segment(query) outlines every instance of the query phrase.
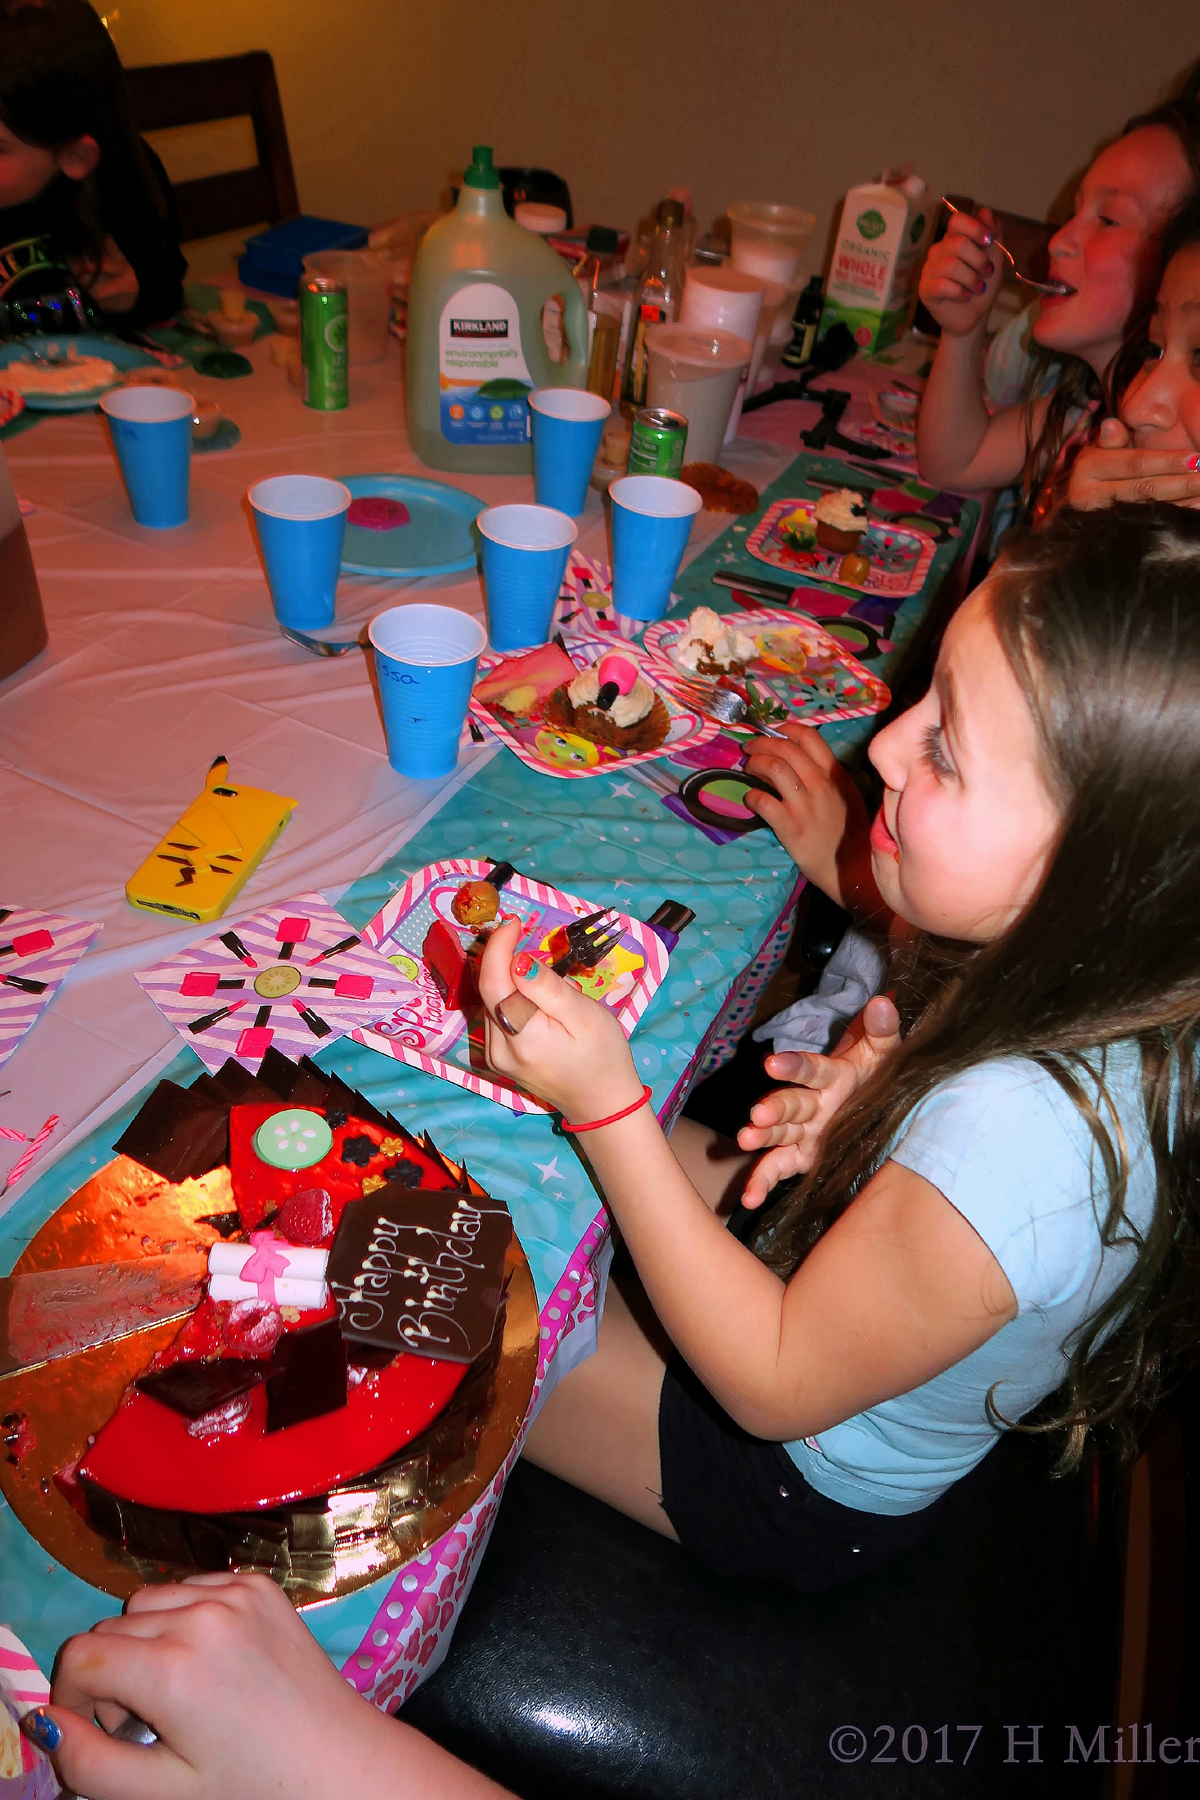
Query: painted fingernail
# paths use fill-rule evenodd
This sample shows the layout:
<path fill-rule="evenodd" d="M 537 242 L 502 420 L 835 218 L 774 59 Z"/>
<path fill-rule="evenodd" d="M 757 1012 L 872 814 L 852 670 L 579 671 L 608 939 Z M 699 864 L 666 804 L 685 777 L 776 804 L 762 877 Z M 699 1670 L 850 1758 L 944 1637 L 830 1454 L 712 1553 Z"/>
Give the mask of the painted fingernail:
<path fill-rule="evenodd" d="M 535 957 L 527 951 L 521 951 L 513 959 L 512 967 L 515 975 L 519 977 L 532 978 L 536 976 L 539 966 Z"/>
<path fill-rule="evenodd" d="M 1200 470 L 1200 452 L 1187 459 L 1186 467 L 1194 471 Z"/>
<path fill-rule="evenodd" d="M 985 231 L 984 235 L 982 240 L 984 247 L 990 247 L 994 241 L 994 234 L 989 231 Z"/>
<path fill-rule="evenodd" d="M 985 281 L 980 281 L 976 287 L 976 292 L 979 294 L 985 293 L 987 285 Z"/>
<path fill-rule="evenodd" d="M 26 1714 L 22 1722 L 22 1727 L 28 1737 L 42 1749 L 48 1753 L 56 1752 L 63 1740 L 62 1730 L 41 1707 Z"/>
<path fill-rule="evenodd" d="M 995 271 L 994 263 L 989 259 L 986 269 L 986 275 L 989 279 L 994 275 Z"/>

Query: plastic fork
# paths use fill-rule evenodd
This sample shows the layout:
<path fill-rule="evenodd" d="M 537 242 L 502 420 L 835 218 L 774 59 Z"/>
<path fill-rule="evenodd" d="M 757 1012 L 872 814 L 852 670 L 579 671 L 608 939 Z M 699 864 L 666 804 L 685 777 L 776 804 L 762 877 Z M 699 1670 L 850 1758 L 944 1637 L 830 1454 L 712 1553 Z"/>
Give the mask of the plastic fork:
<path fill-rule="evenodd" d="M 603 909 L 565 926 L 565 932 L 570 948 L 566 954 L 555 961 L 551 966 L 553 972 L 562 976 L 573 967 L 594 968 L 619 942 L 624 932 L 619 917 L 612 909 Z"/>
<path fill-rule="evenodd" d="M 618 944 L 623 934 L 620 918 L 612 909 L 604 909 L 568 924 L 565 929 L 571 951 L 551 965 L 553 973 L 562 975 L 574 967 L 593 968 Z M 538 1009 L 536 1004 L 526 995 L 514 990 L 492 1009 L 494 1016 L 509 1036 L 516 1036 Z"/>
<path fill-rule="evenodd" d="M 1055 280 L 1042 282 L 1028 276 L 1018 269 L 1012 254 L 998 238 L 993 238 L 994 247 L 1002 252 L 1009 262 L 1015 279 L 1042 294 L 1061 297 L 1077 291 L 1068 284 Z M 946 206 L 951 213 L 959 213 L 963 210 L 957 207 L 942 195 L 942 204 Z"/>

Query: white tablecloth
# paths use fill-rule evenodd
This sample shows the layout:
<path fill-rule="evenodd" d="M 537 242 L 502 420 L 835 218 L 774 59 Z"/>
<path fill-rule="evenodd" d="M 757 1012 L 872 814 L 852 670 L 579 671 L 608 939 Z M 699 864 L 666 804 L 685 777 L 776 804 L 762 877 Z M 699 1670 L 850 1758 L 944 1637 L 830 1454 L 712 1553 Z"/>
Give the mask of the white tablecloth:
<path fill-rule="evenodd" d="M 64 1148 L 172 1055 L 179 1041 L 131 974 L 215 927 L 180 926 L 127 905 L 123 883 L 198 791 L 213 757 L 228 755 L 233 778 L 297 797 L 298 809 L 234 906 L 245 913 L 317 887 L 333 895 L 393 852 L 488 750 L 465 749 L 456 777 L 420 784 L 400 778 L 387 763 L 380 715 L 363 654 L 318 660 L 278 635 L 248 517 L 247 488 L 263 475 L 294 470 L 337 476 L 381 471 L 433 475 L 408 447 L 398 344 L 381 364 L 352 371 L 350 408 L 334 415 L 309 411 L 261 342 L 251 348 L 254 376 L 229 382 L 193 377 L 194 391 L 217 398 L 243 434 L 239 446 L 193 457 L 189 525 L 159 533 L 135 526 L 98 411 L 51 417 L 5 446 L 17 492 L 36 508 L 26 519 L 50 629 L 50 648 L 0 687 L 0 905 L 28 905 L 103 922 L 103 931 L 0 1074 L 0 1122 L 32 1133 L 51 1112 L 62 1118 L 46 1158 Z M 418 595 L 484 615 L 480 577 L 473 573 L 404 583 L 345 576 L 338 590 L 337 635 L 348 635 L 384 607 Z M 761 486 L 776 477 L 793 451 L 746 440 L 724 460 Z M 492 503 L 533 497 L 531 477 L 442 477 Z M 607 561 L 604 509 L 593 492 L 580 525 L 579 549 Z M 692 555 L 729 521 L 702 513 L 692 535 Z M 0 1175 L 22 1148 L 0 1140 Z"/>

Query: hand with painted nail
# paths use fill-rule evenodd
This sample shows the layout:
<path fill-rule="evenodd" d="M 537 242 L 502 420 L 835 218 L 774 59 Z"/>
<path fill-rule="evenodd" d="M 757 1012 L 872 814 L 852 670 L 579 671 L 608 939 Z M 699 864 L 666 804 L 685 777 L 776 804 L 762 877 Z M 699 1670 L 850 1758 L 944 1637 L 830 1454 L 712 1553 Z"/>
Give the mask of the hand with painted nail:
<path fill-rule="evenodd" d="M 429 1800 L 499 1800 L 502 1790 L 358 1696 L 321 1650 L 280 1589 L 260 1574 L 214 1574 L 139 1590 L 121 1617 L 104 1619 L 89 1632 L 70 1639 L 60 1652 L 50 1708 L 26 1716 L 23 1729 L 50 1751 L 65 1783 L 94 1800 L 267 1800 L 267 1796 L 304 1795 L 307 1800 L 343 1800 L 347 1793 L 427 1796 Z M 118 1742 L 107 1735 L 132 1711 L 154 1728 L 159 1741 L 149 1747 Z"/>
<path fill-rule="evenodd" d="M 750 1123 L 737 1133 L 741 1149 L 767 1151 L 753 1167 L 741 1199 L 748 1209 L 761 1205 L 779 1181 L 808 1172 L 817 1162 L 823 1137 L 835 1115 L 866 1079 L 895 1051 L 900 1042 L 899 1017 L 889 996 L 879 994 L 870 1001 L 829 1056 L 798 1052 L 774 1054 L 764 1060 L 769 1075 L 790 1085 L 767 1094 L 752 1108 Z"/>
<path fill-rule="evenodd" d="M 962 211 L 951 214 L 944 237 L 931 247 L 924 265 L 919 285 L 920 299 L 944 331 L 956 337 L 983 331 L 1007 266 L 1006 259 L 992 250 L 996 237 L 995 221 L 990 209 L 983 207 L 976 218 Z"/>
<path fill-rule="evenodd" d="M 783 729 L 787 736 L 756 739 L 748 747 L 747 771 L 769 782 L 779 797 L 757 790 L 747 790 L 746 804 L 768 824 L 802 873 L 829 897 L 859 918 L 878 916 L 881 907 L 870 868 L 869 821 L 864 802 L 854 782 L 816 729 L 790 721 Z"/>
<path fill-rule="evenodd" d="M 1146 449 L 1134 447 L 1133 434 L 1119 418 L 1104 419 L 1096 444 L 1081 449 L 1072 468 L 1067 503 L 1084 511 L 1100 508 L 1121 500 L 1142 501 L 1157 499 L 1200 507 L 1200 454 L 1192 447 L 1176 449 Z"/>
<path fill-rule="evenodd" d="M 491 934 L 480 965 L 479 987 L 486 1011 L 486 1056 L 491 1067 L 521 1087 L 541 1097 L 574 1124 L 608 1116 L 637 1101 L 642 1089 L 625 1036 L 614 1014 L 525 952 L 516 952 L 522 928 L 517 920 L 506 921 Z M 514 993 L 537 1010 L 528 1015 L 528 1005 L 504 1015 L 521 1023 L 512 1036 L 495 1021 L 497 1012 Z"/>

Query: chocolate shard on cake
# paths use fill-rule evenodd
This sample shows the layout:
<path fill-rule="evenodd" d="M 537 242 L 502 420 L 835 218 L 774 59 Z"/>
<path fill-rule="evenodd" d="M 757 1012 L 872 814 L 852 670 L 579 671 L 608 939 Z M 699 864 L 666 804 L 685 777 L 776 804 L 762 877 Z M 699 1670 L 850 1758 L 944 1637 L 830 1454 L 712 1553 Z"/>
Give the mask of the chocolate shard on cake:
<path fill-rule="evenodd" d="M 181 1361 L 161 1370 L 140 1376 L 135 1384 L 138 1389 L 189 1419 L 197 1419 L 248 1391 L 264 1379 L 265 1369 L 261 1362 L 236 1357 L 210 1361 Z"/>
<path fill-rule="evenodd" d="M 212 1078 L 225 1090 L 231 1101 L 240 1101 L 246 1092 L 258 1084 L 258 1079 L 235 1058 L 226 1058 L 226 1060 Z"/>
<path fill-rule="evenodd" d="M 324 1106 L 331 1079 L 306 1057 L 299 1063 L 293 1062 L 273 1046 L 269 1046 L 260 1064 L 257 1078 L 269 1087 L 275 1096 L 299 1106 Z"/>
<path fill-rule="evenodd" d="M 225 1163 L 228 1157 L 228 1107 L 167 1080 L 160 1081 L 113 1148 L 116 1153 L 126 1155 L 173 1184 L 203 1175 Z"/>
<path fill-rule="evenodd" d="M 341 1332 L 350 1340 L 433 1358 L 468 1363 L 480 1356 L 490 1344 L 502 1300 L 505 1253 L 513 1231 L 507 1209 L 485 1196 L 480 1199 L 461 1190 L 399 1189 L 391 1184 L 344 1211 L 329 1257 L 327 1280 L 338 1309 Z"/>
<path fill-rule="evenodd" d="M 243 1230 L 240 1214 L 236 1211 L 198 1216 L 196 1224 L 205 1225 L 216 1231 L 221 1238 L 227 1240 L 240 1236 Z"/>
<path fill-rule="evenodd" d="M 330 1318 L 308 1328 L 284 1334 L 278 1344 L 267 1375 L 267 1434 L 345 1407 L 348 1397 L 347 1346 L 336 1318 Z"/>

